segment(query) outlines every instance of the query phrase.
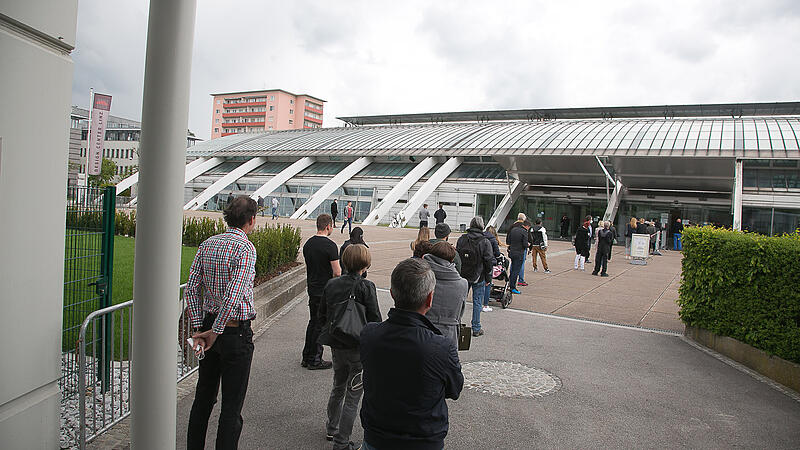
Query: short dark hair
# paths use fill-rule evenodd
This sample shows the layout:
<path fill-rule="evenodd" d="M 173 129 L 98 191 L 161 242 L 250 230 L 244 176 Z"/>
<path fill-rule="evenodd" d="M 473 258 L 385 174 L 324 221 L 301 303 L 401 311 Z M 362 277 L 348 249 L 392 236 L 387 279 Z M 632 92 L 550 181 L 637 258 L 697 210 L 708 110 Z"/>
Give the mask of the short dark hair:
<path fill-rule="evenodd" d="M 423 306 L 428 295 L 434 290 L 436 283 L 434 274 L 428 262 L 422 259 L 409 258 L 402 261 L 393 269 L 391 276 L 391 294 L 393 298 L 397 309 L 408 311 L 418 311 Z"/>
<path fill-rule="evenodd" d="M 445 260 L 449 262 L 453 262 L 455 258 L 456 251 L 452 244 L 444 241 L 440 241 L 432 246 L 428 253 L 432 255 L 440 258 Z"/>
<path fill-rule="evenodd" d="M 332 225 L 332 219 L 331 215 L 327 214 L 321 214 L 317 217 L 316 222 L 316 226 L 318 231 L 320 231 L 324 230 L 330 225 Z"/>
<path fill-rule="evenodd" d="M 535 223 L 536 225 L 540 225 L 542 223 L 542 219 L 541 218 L 537 218 L 536 220 L 535 218 Z"/>
<path fill-rule="evenodd" d="M 450 226 L 443 222 L 435 225 L 434 233 L 435 237 L 439 239 L 443 239 L 448 236 L 451 232 Z"/>
<path fill-rule="evenodd" d="M 256 216 L 258 208 L 257 202 L 251 198 L 246 196 L 239 196 L 228 202 L 227 206 L 223 212 L 224 219 L 229 227 L 241 228 Z"/>
<path fill-rule="evenodd" d="M 430 241 L 426 240 L 418 241 L 414 246 L 413 253 L 413 257 L 420 258 L 429 252 L 433 245 Z"/>
<path fill-rule="evenodd" d="M 523 222 L 523 227 L 530 227 L 532 225 L 529 219 L 526 218 Z"/>

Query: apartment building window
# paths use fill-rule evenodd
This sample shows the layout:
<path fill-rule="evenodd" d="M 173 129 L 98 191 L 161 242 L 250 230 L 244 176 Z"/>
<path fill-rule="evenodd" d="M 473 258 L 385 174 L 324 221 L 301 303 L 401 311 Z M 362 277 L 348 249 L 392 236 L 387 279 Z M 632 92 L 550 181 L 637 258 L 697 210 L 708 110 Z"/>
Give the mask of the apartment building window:
<path fill-rule="evenodd" d="M 268 119 L 269 122 L 273 122 L 274 121 L 274 117 L 270 116 Z"/>
<path fill-rule="evenodd" d="M 220 112 L 220 110 L 218 109 L 216 109 L 216 113 L 219 114 Z"/>
<path fill-rule="evenodd" d="M 218 98 L 216 102 L 218 105 L 221 104 L 221 100 L 219 99 Z"/>
<path fill-rule="evenodd" d="M 274 110 L 274 106 L 270 105 L 269 107 L 269 111 L 273 111 Z"/>
<path fill-rule="evenodd" d="M 289 112 L 290 115 L 294 114 L 294 113 L 293 109 L 290 109 Z"/>
<path fill-rule="evenodd" d="M 219 118 L 216 118 L 215 121 L 215 123 L 219 123 Z"/>
<path fill-rule="evenodd" d="M 214 132 L 217 133 L 219 132 L 219 128 L 214 128 Z"/>
<path fill-rule="evenodd" d="M 271 95 L 270 97 L 270 101 L 274 101 L 275 99 L 274 95 Z"/>
<path fill-rule="evenodd" d="M 274 128 L 271 126 L 269 126 L 268 129 L 271 130 Z"/>
<path fill-rule="evenodd" d="M 291 125 L 293 124 L 293 120 L 291 119 L 290 118 L 288 123 Z"/>

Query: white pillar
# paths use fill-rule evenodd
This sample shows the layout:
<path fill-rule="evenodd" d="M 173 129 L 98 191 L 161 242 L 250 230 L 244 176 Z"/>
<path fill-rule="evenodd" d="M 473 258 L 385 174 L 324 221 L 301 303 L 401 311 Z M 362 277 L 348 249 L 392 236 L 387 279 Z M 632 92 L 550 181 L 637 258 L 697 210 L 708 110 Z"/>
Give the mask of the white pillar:
<path fill-rule="evenodd" d="M 289 217 L 292 219 L 304 219 L 310 214 L 326 199 L 337 189 L 359 172 L 371 164 L 372 159 L 368 157 L 362 157 L 354 161 L 320 188 L 317 192 L 310 196 L 308 200 L 296 211 Z"/>
<path fill-rule="evenodd" d="M 492 216 L 486 224 L 487 227 L 492 226 L 496 228 L 501 224 L 502 224 L 512 207 L 526 186 L 526 183 L 524 183 L 519 180 L 515 180 L 507 194 L 506 194 L 498 205 Z"/>
<path fill-rule="evenodd" d="M 603 218 L 604 221 L 612 221 L 613 223 L 615 217 L 618 210 L 619 204 L 624 188 L 624 186 L 620 180 L 615 180 L 615 187 L 609 198 L 606 210 L 605 210 Z"/>
<path fill-rule="evenodd" d="M 741 232 L 742 224 L 742 206 L 743 184 L 743 160 L 737 160 L 735 164 L 735 177 L 733 197 L 733 229 Z"/>
<path fill-rule="evenodd" d="M 275 191 L 278 187 L 286 182 L 303 170 L 311 165 L 315 162 L 315 158 L 311 157 L 304 157 L 294 163 L 273 177 L 254 192 L 250 197 L 256 201 L 259 197 L 265 197 Z"/>
<path fill-rule="evenodd" d="M 200 208 L 203 204 L 232 183 L 236 182 L 238 179 L 267 162 L 267 157 L 255 157 L 243 163 L 219 179 L 194 198 L 184 205 L 185 210 L 191 209 L 196 210 Z"/>
<path fill-rule="evenodd" d="M 161 449 L 176 448 L 176 363 L 178 291 L 180 273 L 182 213 L 186 132 L 188 120 L 191 63 L 196 7 L 196 0 L 174 0 L 163 2 L 150 2 L 143 100 L 139 187 L 139 204 L 137 212 L 137 243 L 135 251 L 134 298 L 131 395 L 131 448 L 136 449 Z"/>
<path fill-rule="evenodd" d="M 401 180 L 395 187 L 391 189 L 380 203 L 369 213 L 367 217 L 362 223 L 364 225 L 377 225 L 380 221 L 391 209 L 403 195 L 407 193 L 409 189 L 437 163 L 438 159 L 434 157 L 428 157 L 418 164 L 405 176 Z"/>
<path fill-rule="evenodd" d="M 406 225 L 411 214 L 416 214 L 420 208 L 428 198 L 449 175 L 458 168 L 463 161 L 459 156 L 450 158 L 435 172 L 431 176 L 415 194 L 411 198 L 404 209 L 397 215 L 403 219 L 399 225 L 401 227 Z"/>

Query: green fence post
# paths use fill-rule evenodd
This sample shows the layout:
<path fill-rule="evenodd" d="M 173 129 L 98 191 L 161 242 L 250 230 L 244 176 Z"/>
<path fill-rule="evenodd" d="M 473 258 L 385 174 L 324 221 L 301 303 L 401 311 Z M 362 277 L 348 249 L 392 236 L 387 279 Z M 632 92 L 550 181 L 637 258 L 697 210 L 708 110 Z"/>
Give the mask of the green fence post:
<path fill-rule="evenodd" d="M 109 186 L 104 189 L 103 196 L 103 207 L 102 226 L 103 224 L 101 267 L 101 275 L 105 285 L 101 301 L 100 308 L 108 307 L 112 305 L 113 264 L 116 206 L 116 186 Z M 110 386 L 111 368 L 111 355 L 113 336 L 114 331 L 111 327 L 111 322 L 108 317 L 104 315 L 103 320 L 104 338 L 102 342 L 102 365 L 104 372 L 102 378 L 102 391 L 106 392 Z"/>

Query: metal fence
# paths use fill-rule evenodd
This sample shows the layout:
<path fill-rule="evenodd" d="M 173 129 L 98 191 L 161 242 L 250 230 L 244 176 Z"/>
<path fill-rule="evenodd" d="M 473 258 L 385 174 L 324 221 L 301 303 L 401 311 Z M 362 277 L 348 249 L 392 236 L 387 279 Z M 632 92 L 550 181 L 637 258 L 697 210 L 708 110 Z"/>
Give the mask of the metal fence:
<path fill-rule="evenodd" d="M 113 268 L 114 205 L 115 187 L 102 188 L 87 186 L 69 186 L 67 193 L 65 240 L 64 289 L 62 337 L 62 372 L 59 384 L 63 401 L 74 398 L 78 392 L 78 368 L 77 345 L 80 326 L 89 313 L 111 305 L 111 291 Z M 89 338 L 95 339 L 96 335 L 90 333 Z"/>
<path fill-rule="evenodd" d="M 78 343 L 79 365 L 79 429 L 77 435 L 77 447 L 84 449 L 87 443 L 127 417 L 130 413 L 130 382 L 131 376 L 132 324 L 133 300 L 91 312 L 81 324 Z M 182 296 L 185 284 L 180 286 L 180 305 L 177 320 L 178 333 L 176 345 L 176 380 L 179 382 L 197 370 L 199 362 L 185 340 L 192 335 L 187 306 Z M 111 365 L 101 364 L 103 360 L 111 361 Z"/>

